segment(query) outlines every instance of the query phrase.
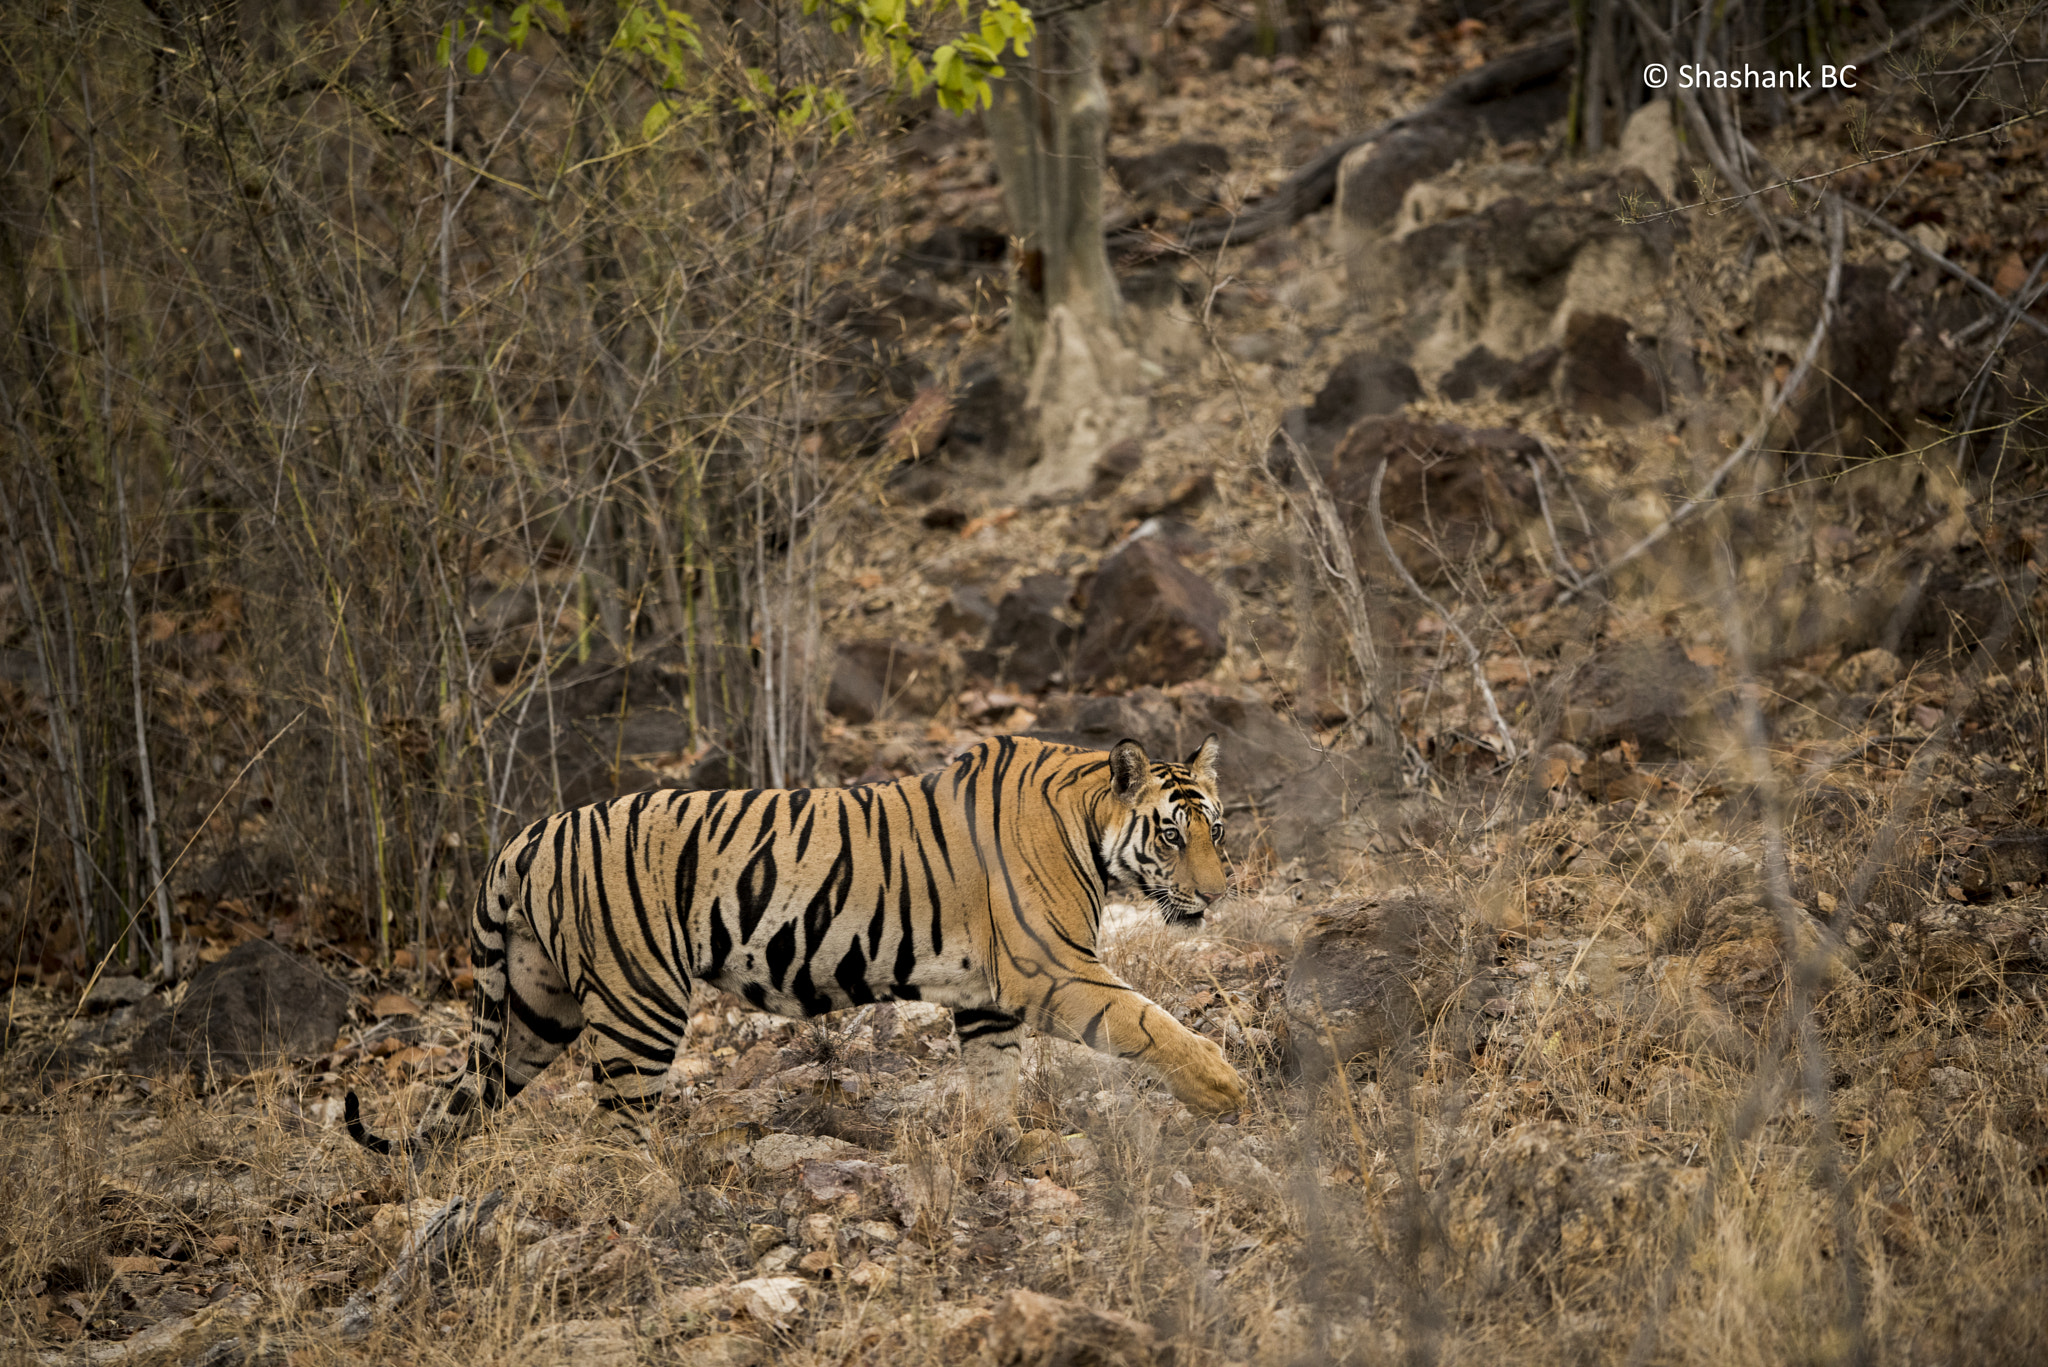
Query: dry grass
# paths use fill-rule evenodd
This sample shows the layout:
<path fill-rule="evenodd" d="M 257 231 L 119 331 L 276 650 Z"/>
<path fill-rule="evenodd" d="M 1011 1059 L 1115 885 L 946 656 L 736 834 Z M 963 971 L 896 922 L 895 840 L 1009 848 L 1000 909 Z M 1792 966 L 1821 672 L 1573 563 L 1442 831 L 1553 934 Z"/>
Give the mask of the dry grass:
<path fill-rule="evenodd" d="M 1639 838 L 1590 868 L 1513 881 L 1510 896 L 1552 907 L 1481 960 L 1465 993 L 1485 1006 L 1469 1026 L 1447 1011 L 1409 1043 L 1315 1084 L 1286 1075 L 1286 1038 L 1319 1023 L 1284 1002 L 1285 965 L 1308 912 L 1370 891 L 1249 889 L 1195 937 L 1136 921 L 1114 935 L 1109 957 L 1152 997 L 1225 1040 L 1257 1086 L 1236 1124 L 1192 1118 L 1141 1070 L 1046 1040 L 1034 1049 L 1013 1150 L 924 1099 L 948 1066 L 945 1026 L 871 1009 L 808 1026 L 727 1010 L 701 1013 L 649 1146 L 621 1143 L 596 1117 L 578 1064 L 563 1064 L 485 1135 L 419 1173 L 356 1151 L 330 1123 L 342 1077 L 274 1070 L 202 1095 L 187 1082 L 91 1077 L 38 1096 L 17 1073 L 0 1155 L 8 1360 L 30 1361 L 87 1323 L 97 1339 L 183 1313 L 193 1320 L 179 1353 L 236 1335 L 245 1357 L 294 1362 L 725 1361 L 754 1347 L 785 1362 L 956 1363 L 979 1342 L 994 1296 L 1019 1285 L 1136 1315 L 1188 1362 L 1558 1361 L 1751 1362 L 2035 1362 L 2046 1346 L 2038 1302 L 2048 1278 L 2048 1027 L 2026 984 L 1931 968 L 1941 930 L 1928 930 L 1916 973 L 1897 946 L 1837 951 L 1811 1011 L 1825 1065 L 1826 1124 L 1783 1047 L 1786 997 L 1775 927 L 1722 911 L 1658 941 L 1657 906 L 1727 906 L 1727 874 L 1677 868 L 1610 876 L 1645 843 L 1697 840 L 1701 811 L 1643 807 L 1626 821 Z M 334 1338 L 336 1307 L 389 1269 L 406 1232 L 455 1194 L 505 1193 L 503 1212 L 456 1265 L 353 1344 Z M 801 1166 L 770 1171 L 768 1134 L 845 1132 L 856 1123 L 867 1147 L 824 1154 L 885 1164 L 887 1178 L 840 1191 Z M 778 1318 L 734 1287 L 764 1271 L 808 1277 L 801 1306 Z M 1801 850 L 1845 860 L 1872 832 L 1860 823 Z M 2043 923 L 2039 889 L 1995 908 Z M 1496 851 L 1512 867 L 1531 842 L 1511 836 Z M 1558 880 L 1583 884 L 1578 905 L 1556 900 Z"/>

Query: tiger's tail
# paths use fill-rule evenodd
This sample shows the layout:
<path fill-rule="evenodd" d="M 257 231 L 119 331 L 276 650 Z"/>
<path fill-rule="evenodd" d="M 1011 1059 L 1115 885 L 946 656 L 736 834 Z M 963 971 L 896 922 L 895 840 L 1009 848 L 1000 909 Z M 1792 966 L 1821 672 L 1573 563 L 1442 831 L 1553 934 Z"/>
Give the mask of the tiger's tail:
<path fill-rule="evenodd" d="M 344 1105 L 344 1124 L 352 1140 L 370 1152 L 388 1156 L 396 1151 L 396 1146 L 389 1140 L 370 1132 L 362 1122 L 360 1104 L 356 1093 L 352 1089 L 346 1093 Z"/>

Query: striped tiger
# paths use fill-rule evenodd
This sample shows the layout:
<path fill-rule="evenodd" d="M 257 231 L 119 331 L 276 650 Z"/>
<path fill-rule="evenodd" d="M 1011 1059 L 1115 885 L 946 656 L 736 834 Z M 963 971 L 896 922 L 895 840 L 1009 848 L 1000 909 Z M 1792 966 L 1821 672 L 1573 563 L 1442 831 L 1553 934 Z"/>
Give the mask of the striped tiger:
<path fill-rule="evenodd" d="M 524 829 L 493 860 L 476 901 L 471 930 L 476 979 L 471 1048 L 463 1072 L 430 1107 L 410 1141 L 413 1148 L 457 1142 L 532 1081 L 585 1030 L 594 1035 L 597 1102 L 608 1111 L 641 1111 L 659 1094 L 701 986 L 734 992 L 762 1011 L 805 1017 L 881 1000 L 927 1001 L 952 1008 L 969 1090 L 996 1104 L 1015 1095 L 1025 1025 L 1153 1066 L 1183 1103 L 1213 1115 L 1240 1108 L 1246 1088 L 1217 1045 L 1183 1026 L 1108 969 L 1096 954 L 1101 911 L 1112 886 L 1141 892 L 1171 925 L 1196 924 L 1225 889 L 1214 735 L 1181 764 L 1151 762 L 1134 740 L 1105 753 L 1007 735 L 981 742 L 938 771 L 889 783 L 816 790 L 650 791 L 553 815 Z M 365 1129 L 352 1091 L 344 1104 L 349 1135 L 378 1154 L 395 1146 Z"/>

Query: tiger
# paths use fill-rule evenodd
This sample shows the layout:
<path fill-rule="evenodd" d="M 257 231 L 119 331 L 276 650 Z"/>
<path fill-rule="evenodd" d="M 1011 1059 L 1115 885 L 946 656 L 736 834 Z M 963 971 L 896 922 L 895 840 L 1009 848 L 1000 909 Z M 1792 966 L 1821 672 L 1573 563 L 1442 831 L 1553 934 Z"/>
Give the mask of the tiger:
<path fill-rule="evenodd" d="M 462 1071 L 430 1105 L 405 1146 L 420 1154 L 467 1138 L 585 1032 L 592 1035 L 596 1104 L 632 1129 L 661 1091 L 700 990 L 730 991 L 765 1013 L 807 1017 L 878 1001 L 924 1001 L 952 1009 L 966 1091 L 993 1107 L 1015 1099 L 1026 1026 L 1151 1066 L 1192 1111 L 1224 1116 L 1244 1106 L 1247 1086 L 1216 1043 L 1192 1031 L 1108 969 L 1097 955 L 1101 918 L 1111 888 L 1134 889 L 1172 926 L 1197 926 L 1227 887 L 1213 734 L 1182 763 L 1154 762 L 1129 738 L 1104 753 L 1022 736 L 994 736 L 925 775 L 837 789 L 654 790 L 561 812 L 526 827 L 492 860 L 475 901 L 470 933 L 475 980 L 471 1044 Z M 349 1136 L 376 1154 L 401 1146 L 367 1130 L 353 1091 L 343 1108 Z"/>

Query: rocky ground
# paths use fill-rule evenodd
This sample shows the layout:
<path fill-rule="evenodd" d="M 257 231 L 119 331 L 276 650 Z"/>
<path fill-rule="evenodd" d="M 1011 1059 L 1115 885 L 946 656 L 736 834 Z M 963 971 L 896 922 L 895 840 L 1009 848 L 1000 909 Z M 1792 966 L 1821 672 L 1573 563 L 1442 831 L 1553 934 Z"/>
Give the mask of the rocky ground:
<path fill-rule="evenodd" d="M 996 1364 L 1437 1360 L 2035 1362 L 2048 1352 L 2048 658 L 2042 654 L 2044 309 L 2018 309 L 2048 242 L 2042 120 L 1843 173 L 1841 219 L 1797 191 L 1676 213 L 1704 184 L 1660 105 L 1615 131 L 1618 151 L 1565 156 L 1554 76 L 1505 93 L 1474 74 L 1555 34 L 1538 17 L 1381 10 L 1259 56 L 1232 10 L 1176 9 L 1168 40 L 1134 27 L 1113 56 L 1118 263 L 1153 383 L 1153 424 L 1071 499 L 1018 498 L 1001 355 L 1005 249 L 989 151 L 971 123 L 916 122 L 892 150 L 905 242 L 854 328 L 890 373 L 887 408 L 820 429 L 821 445 L 901 458 L 848 505 L 820 590 L 835 656 L 817 782 L 916 773 L 986 735 L 1019 730 L 1178 754 L 1221 735 L 1235 890 L 1207 927 L 1176 934 L 1121 908 L 1106 957 L 1145 992 L 1230 1050 L 1254 1099 L 1224 1124 L 1192 1117 L 1144 1072 L 1038 1040 L 1014 1142 L 960 1130 L 942 1097 L 955 1042 L 940 1013 L 899 1004 L 798 1024 L 719 1000 L 697 1014 L 646 1146 L 619 1143 L 594 1114 L 584 1061 L 566 1058 L 485 1136 L 418 1171 L 359 1152 L 336 1127 L 343 1090 L 363 1090 L 383 1130 L 461 1062 L 469 974 L 459 947 L 415 944 L 386 972 L 324 889 L 266 903 L 199 890 L 184 898 L 191 978 L 168 994 L 131 979 L 21 978 L 9 999 L 0 1157 L 0 1361 Z M 1753 131 L 1757 161 L 1800 176 L 1995 123 L 1927 61 Z M 665 743 L 663 662 L 594 665 L 589 756 L 562 755 L 569 797 L 715 775 L 720 758 Z M 1281 189 L 1324 148 L 1420 111 L 1342 156 L 1332 204 L 1245 245 L 1175 256 L 1161 247 Z M 2009 117 L 2040 63 L 2015 57 Z M 1960 21 L 1940 61 L 1984 48 Z"/>

